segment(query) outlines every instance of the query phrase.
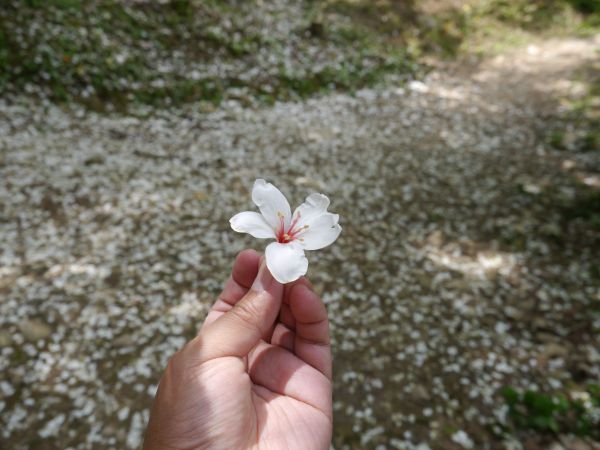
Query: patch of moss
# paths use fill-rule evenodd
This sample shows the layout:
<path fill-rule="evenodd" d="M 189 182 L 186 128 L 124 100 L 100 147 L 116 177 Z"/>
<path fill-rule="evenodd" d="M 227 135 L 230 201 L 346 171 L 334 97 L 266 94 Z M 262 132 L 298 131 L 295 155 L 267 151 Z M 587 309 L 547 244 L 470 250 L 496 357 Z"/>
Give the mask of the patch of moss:
<path fill-rule="evenodd" d="M 552 0 L 547 2 L 519 0 L 476 0 L 461 2 L 439 1 L 434 8 L 413 0 L 403 2 L 354 0 L 304 0 L 299 3 L 302 14 L 285 35 L 261 25 L 261 19 L 251 15 L 259 5 L 231 0 L 172 0 L 165 2 L 85 2 L 78 0 L 12 0 L 0 9 L 0 94 L 29 90 L 58 102 L 76 100 L 90 106 L 111 104 L 118 108 L 126 108 L 128 103 L 171 104 L 200 100 L 215 102 L 227 97 L 230 88 L 243 87 L 249 96 L 268 102 L 307 96 L 333 89 L 352 90 L 379 82 L 389 74 L 414 75 L 425 55 L 454 57 L 463 53 L 495 53 L 526 42 L 532 32 L 546 34 L 595 29 L 594 21 L 600 16 L 597 0 Z M 217 76 L 213 70 L 188 78 L 189 65 L 207 69 L 223 66 L 234 68 Z M 336 55 L 336 61 L 314 64 L 314 47 Z M 271 23 L 287 19 L 283 13 L 266 8 Z M 597 147 L 597 136 L 590 133 L 581 144 L 586 148 Z M 261 67 L 258 55 L 268 55 L 276 62 L 269 68 Z"/>
<path fill-rule="evenodd" d="M 550 394 L 528 391 L 522 392 L 512 387 L 505 387 L 502 393 L 509 410 L 509 416 L 514 425 L 520 429 L 532 429 L 539 432 L 554 433 L 572 433 L 582 436 L 588 436 L 594 438 L 600 437 L 600 429 L 591 409 L 600 408 L 600 386 L 591 384 L 586 386 L 584 391 L 589 400 L 585 401 L 577 398 L 569 398 L 562 393 Z"/>
<path fill-rule="evenodd" d="M 126 109 L 130 102 L 154 105 L 174 105 L 199 100 L 217 103 L 227 96 L 231 88 L 242 87 L 251 96 L 272 102 L 279 99 L 300 98 L 331 89 L 353 89 L 380 81 L 386 73 L 411 72 L 416 66 L 407 53 L 380 45 L 377 36 L 349 24 L 308 22 L 292 30 L 288 37 L 259 28 L 246 26 L 246 17 L 252 5 L 243 6 L 232 0 L 227 2 L 177 0 L 161 3 L 133 3 L 109 2 L 92 4 L 73 0 L 55 0 L 47 2 L 30 0 L 24 3 L 13 1 L 0 13 L 0 54 L 0 89 L 4 92 L 20 92 L 35 85 L 35 92 L 58 102 L 75 100 L 95 109 Z M 298 40 L 292 49 L 294 72 L 254 70 L 257 53 L 270 54 L 283 61 L 290 58 L 288 39 Z M 330 49 L 333 45 L 339 58 L 315 72 L 312 59 L 305 49 L 314 45 Z M 201 74 L 189 78 L 185 69 L 188 63 L 209 69 L 216 65 L 226 64 L 235 68 L 233 72 L 220 75 Z"/>

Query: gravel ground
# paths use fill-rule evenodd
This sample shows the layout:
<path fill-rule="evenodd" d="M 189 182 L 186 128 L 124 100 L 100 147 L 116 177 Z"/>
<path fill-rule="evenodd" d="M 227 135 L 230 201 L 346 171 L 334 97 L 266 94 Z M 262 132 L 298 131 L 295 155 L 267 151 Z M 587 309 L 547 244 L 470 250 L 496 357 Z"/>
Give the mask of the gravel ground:
<path fill-rule="evenodd" d="M 562 96 L 577 94 L 576 68 L 596 62 L 600 39 L 550 41 L 489 61 L 476 68 L 436 71 L 421 83 L 330 96 L 255 110 L 230 102 L 210 113 L 193 106 L 170 112 L 139 111 L 128 116 L 103 115 L 36 104 L 26 98 L 0 102 L 0 448 L 25 449 L 138 448 L 158 379 L 170 355 L 194 334 L 225 279 L 235 254 L 245 247 L 263 245 L 229 230 L 228 217 L 250 207 L 249 191 L 255 178 L 264 177 L 282 188 L 295 205 L 314 189 L 328 194 L 345 230 L 334 246 L 310 255 L 309 275 L 326 301 L 331 317 L 335 359 L 335 449 L 592 448 L 593 442 L 502 433 L 507 411 L 499 392 L 503 385 L 546 391 L 567 391 L 600 379 L 600 282 L 596 270 L 600 231 L 583 219 L 566 220 L 554 197 L 577 199 L 576 177 L 598 189 L 600 154 L 551 150 L 543 132 L 560 117 Z"/>

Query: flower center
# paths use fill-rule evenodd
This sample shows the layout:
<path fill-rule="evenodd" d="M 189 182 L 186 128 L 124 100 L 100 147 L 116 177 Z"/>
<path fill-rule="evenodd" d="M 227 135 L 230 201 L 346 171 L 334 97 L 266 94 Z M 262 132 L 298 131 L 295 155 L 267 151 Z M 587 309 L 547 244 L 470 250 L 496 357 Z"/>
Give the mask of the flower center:
<path fill-rule="evenodd" d="M 279 212 L 277 214 L 280 222 L 278 227 L 275 231 L 276 236 L 278 243 L 288 243 L 293 241 L 298 240 L 302 241 L 301 234 L 306 231 L 310 227 L 306 225 L 299 227 L 298 224 L 300 217 L 300 213 L 297 213 L 295 217 L 292 220 L 288 229 L 286 231 L 285 224 L 285 217 L 283 213 Z"/>

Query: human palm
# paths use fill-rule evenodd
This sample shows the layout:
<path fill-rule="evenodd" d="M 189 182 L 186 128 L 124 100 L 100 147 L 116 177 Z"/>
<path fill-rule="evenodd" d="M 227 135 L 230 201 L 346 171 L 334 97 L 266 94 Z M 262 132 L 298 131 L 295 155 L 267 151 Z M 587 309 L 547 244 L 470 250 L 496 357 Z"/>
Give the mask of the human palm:
<path fill-rule="evenodd" d="M 161 381 L 151 416 L 144 445 L 144 450 L 165 449 L 328 449 L 331 441 L 332 423 L 331 394 L 331 357 L 326 309 L 305 278 L 284 286 L 273 280 L 257 252 L 248 250 L 240 253 L 234 265 L 231 278 L 206 319 L 198 336 L 172 357 Z"/>

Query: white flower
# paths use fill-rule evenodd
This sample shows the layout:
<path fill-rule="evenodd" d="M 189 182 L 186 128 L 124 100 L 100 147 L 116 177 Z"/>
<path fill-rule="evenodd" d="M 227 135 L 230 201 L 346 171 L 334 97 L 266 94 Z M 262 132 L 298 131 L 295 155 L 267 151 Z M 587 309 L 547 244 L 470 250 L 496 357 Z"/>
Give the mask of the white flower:
<path fill-rule="evenodd" d="M 248 211 L 239 213 L 229 220 L 233 231 L 247 233 L 257 238 L 266 239 L 271 238 L 277 241 L 268 245 L 265 252 L 267 266 L 274 278 L 281 283 L 288 283 L 296 280 L 307 273 L 308 261 L 304 254 L 304 250 L 315 250 L 323 248 L 334 242 L 341 232 L 341 227 L 338 223 L 339 215 L 326 212 L 330 202 L 327 196 L 318 193 L 310 194 L 302 204 L 292 214 L 289 203 L 283 194 L 273 185 L 262 179 L 257 179 L 254 184 L 252 192 L 252 200 L 258 207 L 261 213 Z"/>

